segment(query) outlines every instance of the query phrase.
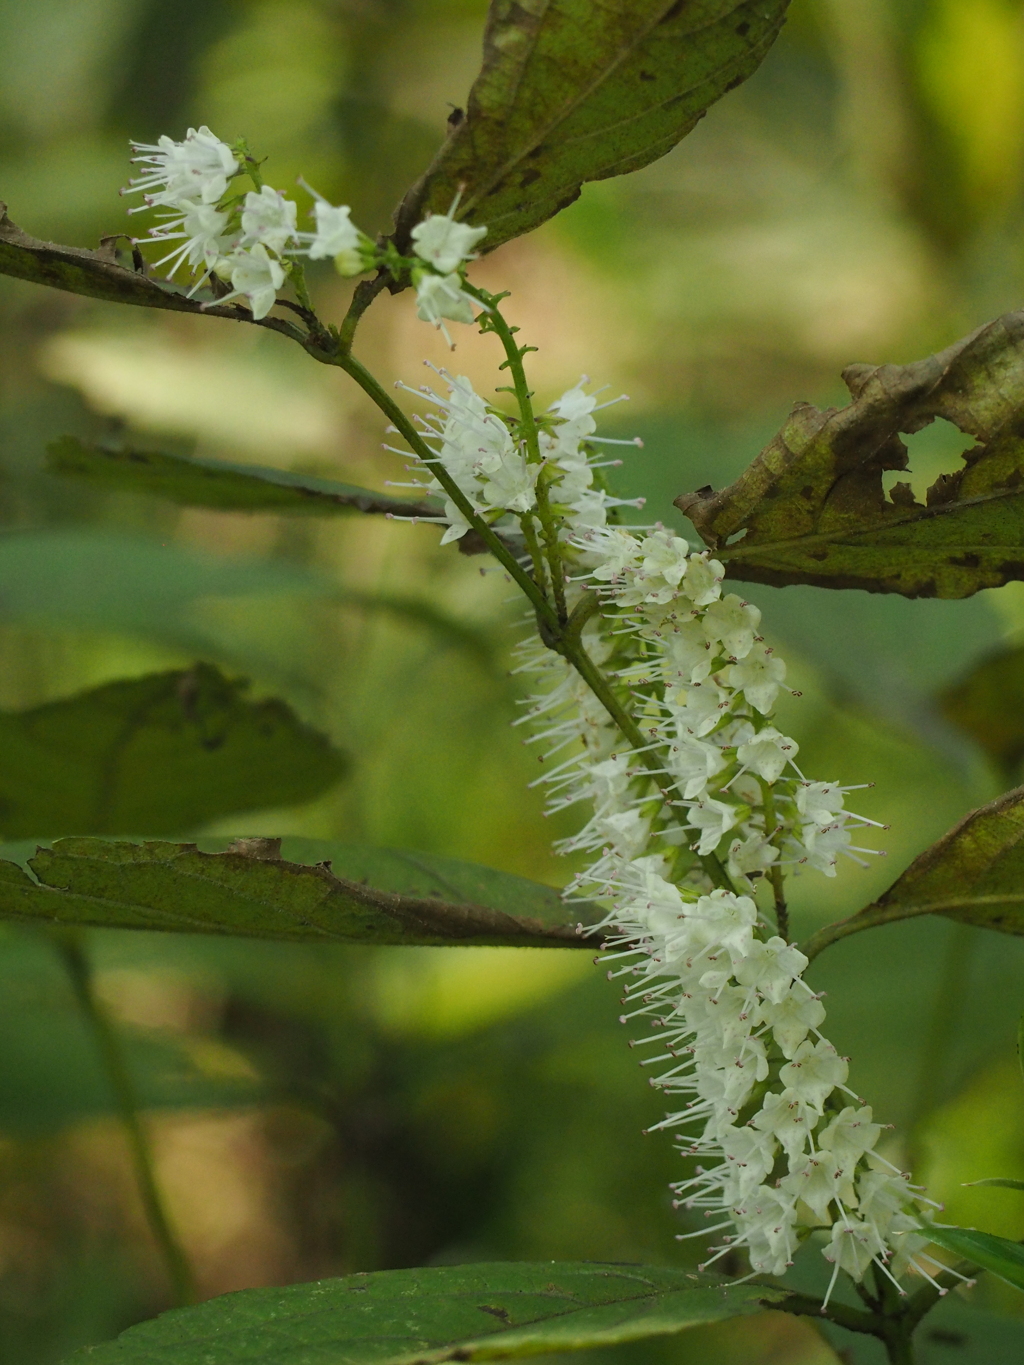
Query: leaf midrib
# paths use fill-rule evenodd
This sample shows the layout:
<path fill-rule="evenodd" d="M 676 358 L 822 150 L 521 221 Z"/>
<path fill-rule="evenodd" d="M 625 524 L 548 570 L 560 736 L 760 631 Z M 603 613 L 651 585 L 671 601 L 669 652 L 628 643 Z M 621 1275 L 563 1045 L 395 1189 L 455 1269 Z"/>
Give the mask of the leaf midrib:
<path fill-rule="evenodd" d="M 677 0 L 666 0 L 657 15 L 632 43 L 625 46 L 615 61 L 573 99 L 567 103 L 543 126 L 542 130 L 521 150 L 501 164 L 479 191 L 469 197 L 458 217 L 465 218 L 483 200 L 487 198 L 500 183 L 546 139 L 559 124 L 567 120 L 577 108 L 608 80 L 649 38 L 651 34 L 665 19 Z M 514 106 L 527 70 L 535 55 L 538 44 L 534 43 L 517 79 L 512 104 Z M 693 30 L 694 35 L 721 22 L 725 15 L 718 19 Z M 727 12 L 731 15 L 744 6 L 747 0 L 741 0 Z M 491 112 L 485 117 L 493 121 L 495 115 Z"/>

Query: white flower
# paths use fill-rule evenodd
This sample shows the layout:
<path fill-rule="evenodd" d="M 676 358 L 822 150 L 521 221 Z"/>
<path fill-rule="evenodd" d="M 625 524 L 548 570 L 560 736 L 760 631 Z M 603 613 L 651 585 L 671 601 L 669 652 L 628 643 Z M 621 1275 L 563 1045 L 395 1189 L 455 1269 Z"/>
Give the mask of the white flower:
<path fill-rule="evenodd" d="M 636 809 L 596 819 L 595 824 L 602 837 L 610 841 L 621 857 L 631 860 L 644 850 L 649 831 L 649 821 L 643 818 Z"/>
<path fill-rule="evenodd" d="M 709 676 L 714 656 L 699 622 L 691 620 L 683 620 L 667 626 L 661 636 L 665 657 L 662 672 L 668 687 L 702 682 Z"/>
<path fill-rule="evenodd" d="M 169 272 L 170 278 L 184 260 L 194 269 L 203 265 L 207 275 L 235 244 L 224 232 L 229 220 L 229 215 L 208 204 L 184 204 L 181 217 L 172 219 L 151 230 L 151 236 L 159 241 L 183 240 L 182 245 L 156 263 L 154 269 L 172 260 L 176 263 Z"/>
<path fill-rule="evenodd" d="M 669 601 L 675 593 L 687 570 L 689 547 L 685 540 L 666 531 L 659 531 L 645 537 L 640 548 L 643 558 L 639 573 L 645 579 L 650 581 L 651 600 Z M 667 589 L 672 591 L 660 598 L 654 595 Z"/>
<path fill-rule="evenodd" d="M 276 293 L 285 281 L 285 272 L 278 262 L 270 258 L 263 244 L 258 244 L 249 250 L 237 247 L 217 265 L 218 274 L 228 272 L 234 291 L 217 301 L 222 303 L 240 295 L 248 299 L 254 319 L 260 320 L 268 314 L 276 299 Z"/>
<path fill-rule="evenodd" d="M 471 259 L 472 248 L 487 234 L 487 227 L 475 227 L 455 221 L 451 216 L 432 214 L 412 228 L 411 237 L 415 254 L 432 265 L 443 275 L 449 276 L 466 260 Z"/>
<path fill-rule="evenodd" d="M 797 1092 L 788 1089 L 780 1093 L 770 1093 L 765 1096 L 761 1109 L 752 1119 L 753 1127 L 774 1135 L 783 1147 L 791 1164 L 802 1153 L 807 1141 L 809 1132 L 817 1117 L 815 1112 Z"/>
<path fill-rule="evenodd" d="M 588 534 L 583 544 L 588 560 L 592 566 L 591 572 L 593 577 L 604 582 L 615 582 L 621 580 L 627 572 L 635 567 L 639 559 L 640 547 L 637 538 L 627 531 L 617 527 L 608 527 L 595 533 Z"/>
<path fill-rule="evenodd" d="M 802 860 L 831 877 L 836 875 L 837 854 L 845 850 L 852 840 L 849 831 L 839 822 L 822 829 L 815 825 L 805 825 L 802 830 L 802 841 L 803 849 Z"/>
<path fill-rule="evenodd" d="M 864 1153 L 873 1149 L 881 1133 L 880 1125 L 874 1123 L 871 1106 L 866 1106 L 856 1109 L 852 1106 L 847 1106 L 817 1135 L 818 1147 L 830 1152 L 843 1172 L 850 1172 Z"/>
<path fill-rule="evenodd" d="M 835 1088 L 844 1084 L 848 1075 L 848 1062 L 838 1055 L 834 1047 L 824 1039 L 814 1043 L 806 1040 L 796 1049 L 792 1059 L 781 1068 L 779 1075 L 780 1081 L 819 1113 L 823 1112 L 824 1101 Z"/>
<path fill-rule="evenodd" d="M 793 1167 L 788 1175 L 781 1180 L 780 1187 L 797 1200 L 806 1204 L 819 1224 L 829 1225 L 832 1221 L 829 1206 L 839 1193 L 842 1183 L 842 1176 L 835 1163 L 826 1155 L 819 1154 L 807 1158 Z"/>
<path fill-rule="evenodd" d="M 755 645 L 741 661 L 728 667 L 725 671 L 728 686 L 743 693 L 746 700 L 761 714 L 767 714 L 773 706 L 781 684 L 786 676 L 786 667 L 783 661 L 773 656 L 771 648 Z"/>
<path fill-rule="evenodd" d="M 715 941 L 728 951 L 734 961 L 742 960 L 750 951 L 753 940 L 753 928 L 757 920 L 757 909 L 753 899 L 717 889 L 709 895 L 700 897 L 692 908 L 688 920 L 700 919 L 706 924 Z"/>
<path fill-rule="evenodd" d="M 761 613 L 757 607 L 745 602 L 737 594 L 731 594 L 710 604 L 705 612 L 702 623 L 709 640 L 721 642 L 727 654 L 737 659 L 743 658 L 752 648 L 760 621 Z"/>
<path fill-rule="evenodd" d="M 252 191 L 246 194 L 241 217 L 244 245 L 260 244 L 279 256 L 290 241 L 295 240 L 297 206 L 280 192 L 264 185 L 259 192 Z"/>
<path fill-rule="evenodd" d="M 684 590 L 697 607 L 701 607 L 709 605 L 721 596 L 720 584 L 725 572 L 724 567 L 719 561 L 708 558 L 707 552 L 690 555 L 686 570 Z"/>
<path fill-rule="evenodd" d="M 798 753 L 799 747 L 795 741 L 783 735 L 773 727 L 767 727 L 737 748 L 737 757 L 742 766 L 749 769 L 772 785 L 779 777 L 792 758 Z"/>
<path fill-rule="evenodd" d="M 444 325 L 444 319 L 469 324 L 473 323 L 474 317 L 471 297 L 462 291 L 460 277 L 454 273 L 443 276 L 431 273 L 423 273 L 417 284 L 417 315 L 421 320 L 431 323 L 443 332 L 450 344 L 450 338 Z"/>
<path fill-rule="evenodd" d="M 711 680 L 686 688 L 684 701 L 681 706 L 677 700 L 666 700 L 666 708 L 672 717 L 678 734 L 690 733 L 700 738 L 711 732 L 723 718 L 731 698 Z M 683 696 L 682 690 L 676 697 Z"/>
<path fill-rule="evenodd" d="M 737 1128 L 729 1126 L 719 1134 L 719 1143 L 728 1163 L 733 1181 L 732 1196 L 727 1202 L 736 1203 L 755 1191 L 770 1173 L 775 1161 L 776 1142 L 772 1134 L 758 1131 L 749 1127 Z"/>
<path fill-rule="evenodd" d="M 800 784 L 796 791 L 796 802 L 798 810 L 806 822 L 812 822 L 821 826 L 829 826 L 834 822 L 836 814 L 844 809 L 844 793 L 837 783 L 810 782 Z"/>
<path fill-rule="evenodd" d="M 722 770 L 726 763 L 721 750 L 717 745 L 684 733 L 669 748 L 666 758 L 666 766 L 680 788 L 685 799 L 690 800 L 697 798 L 706 790 L 709 780 Z"/>
<path fill-rule="evenodd" d="M 844 1215 L 834 1225 L 830 1242 L 823 1252 L 825 1259 L 835 1264 L 856 1280 L 861 1280 L 874 1259 L 886 1254 L 886 1247 L 874 1226 Z"/>
<path fill-rule="evenodd" d="M 752 1267 L 756 1272 L 782 1276 L 792 1260 L 797 1244 L 795 1202 L 786 1191 L 762 1186 L 736 1210 L 736 1221 L 747 1244 Z"/>
<path fill-rule="evenodd" d="M 540 466 L 536 464 L 529 464 L 520 452 L 514 450 L 507 454 L 498 466 L 487 474 L 482 486 L 482 496 L 491 506 L 519 513 L 525 513 L 536 505 L 535 485 Z"/>
<path fill-rule="evenodd" d="M 444 513 L 448 526 L 440 542 L 442 546 L 459 539 L 470 529 L 470 524 L 458 506 L 450 499 L 446 499 Z"/>
<path fill-rule="evenodd" d="M 791 1059 L 811 1028 L 816 1029 L 825 1019 L 826 1012 L 819 999 L 802 987 L 802 982 L 792 986 L 777 1002 L 762 999 L 757 1009 L 757 1018 L 771 1028 L 776 1042 L 787 1059 Z M 842 1165 L 842 1159 L 837 1151 L 836 1158 Z M 818 1144 L 823 1145 L 823 1137 Z"/>
<path fill-rule="evenodd" d="M 142 191 L 145 195 L 147 206 L 166 205 L 179 208 L 184 201 L 214 205 L 226 192 L 228 181 L 238 171 L 238 164 L 233 151 L 204 125 L 197 130 L 190 127 L 184 141 L 176 142 L 166 136 L 161 136 L 156 144 L 131 143 L 133 150 L 144 154 L 132 158 L 133 162 L 149 168 L 143 174 L 130 182 L 130 192 Z"/>
<path fill-rule="evenodd" d="M 746 877 L 755 872 L 764 872 L 778 857 L 778 851 L 764 836 L 760 831 L 754 830 L 744 839 L 735 838 L 729 847 L 727 871 L 734 880 Z"/>
<path fill-rule="evenodd" d="M 780 936 L 774 936 L 766 942 L 755 940 L 747 957 L 737 966 L 736 977 L 740 984 L 757 989 L 765 998 L 775 1004 L 780 1004 L 790 988 L 792 981 L 802 974 L 808 963 L 807 957 L 794 946 L 788 944 Z"/>
<path fill-rule="evenodd" d="M 688 824 L 701 831 L 697 852 L 702 856 L 714 852 L 724 835 L 739 822 L 746 809 L 708 797 L 696 803 L 688 812 Z"/>
<path fill-rule="evenodd" d="M 316 196 L 313 212 L 316 225 L 315 233 L 298 233 L 300 240 L 308 243 L 305 253 L 310 260 L 332 259 L 339 274 L 349 276 L 361 273 L 366 267 L 362 251 L 362 235 L 357 227 L 351 222 L 349 205 L 334 206 L 320 196 Z"/>

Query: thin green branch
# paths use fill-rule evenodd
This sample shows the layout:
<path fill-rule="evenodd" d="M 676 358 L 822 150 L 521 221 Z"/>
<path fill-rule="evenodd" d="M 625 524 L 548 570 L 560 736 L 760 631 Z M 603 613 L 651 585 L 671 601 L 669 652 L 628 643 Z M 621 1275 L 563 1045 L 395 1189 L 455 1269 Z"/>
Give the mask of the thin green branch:
<path fill-rule="evenodd" d="M 115 1098 L 131 1151 L 139 1192 L 150 1230 L 162 1254 L 177 1305 L 185 1305 L 198 1302 L 197 1289 L 188 1259 L 173 1230 L 157 1180 L 150 1144 L 140 1115 L 138 1097 L 115 1030 L 95 992 L 93 977 L 81 934 L 66 930 L 54 936 L 54 943 L 65 964 L 77 1001 L 93 1033 L 106 1075 Z"/>
<path fill-rule="evenodd" d="M 778 932 L 788 943 L 789 939 L 789 924 L 788 909 L 784 891 L 784 879 L 781 867 L 777 858 L 769 868 L 768 875 L 772 887 Z M 765 835 L 772 846 L 778 848 L 777 840 L 779 828 L 774 805 L 774 796 L 771 784 L 762 778 L 758 778 L 759 784 L 761 790 L 765 822 Z"/>

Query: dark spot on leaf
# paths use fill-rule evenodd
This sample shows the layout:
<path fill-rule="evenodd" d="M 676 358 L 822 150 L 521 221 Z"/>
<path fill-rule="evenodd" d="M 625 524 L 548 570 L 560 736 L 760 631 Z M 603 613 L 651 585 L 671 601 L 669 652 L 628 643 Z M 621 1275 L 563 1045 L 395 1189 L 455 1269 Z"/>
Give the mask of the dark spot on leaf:
<path fill-rule="evenodd" d="M 677 0 L 665 14 L 660 22 L 665 23 L 670 22 L 679 16 L 685 6 L 686 0 Z"/>
<path fill-rule="evenodd" d="M 530 168 L 524 172 L 520 178 L 520 187 L 524 188 L 533 183 L 541 178 L 541 172 L 534 168 Z"/>
<path fill-rule="evenodd" d="M 745 21 L 739 24 L 735 30 L 736 35 L 744 38 L 750 29 L 750 22 Z"/>
<path fill-rule="evenodd" d="M 723 93 L 727 93 L 736 88 L 745 80 L 745 75 L 740 74 L 733 78 L 726 86 Z"/>
<path fill-rule="evenodd" d="M 964 555 L 951 557 L 948 562 L 952 565 L 974 569 L 980 567 L 981 561 L 979 555 L 972 553 L 965 553 Z"/>
<path fill-rule="evenodd" d="M 940 1327 L 933 1327 L 926 1330 L 925 1335 L 928 1340 L 937 1344 L 947 1345 L 957 1347 L 962 1347 L 969 1344 L 969 1339 L 967 1335 L 958 1331 Z"/>
<path fill-rule="evenodd" d="M 201 741 L 201 746 L 204 750 L 212 752 L 221 747 L 224 742 L 224 736 L 212 736 L 204 737 Z"/>
<path fill-rule="evenodd" d="M 478 1306 L 479 1310 L 499 1319 L 506 1324 L 509 1324 L 511 1320 L 506 1309 L 499 1307 L 483 1304 Z"/>
<path fill-rule="evenodd" d="M 812 501 L 815 496 L 815 491 L 812 485 L 805 485 L 800 491 L 800 496 L 808 501 Z"/>
<path fill-rule="evenodd" d="M 447 125 L 450 130 L 454 130 L 459 127 L 464 120 L 465 114 L 463 109 L 456 106 L 451 111 L 447 120 Z"/>
<path fill-rule="evenodd" d="M 644 82 L 652 82 L 656 80 L 656 74 L 641 70 L 639 74 L 639 79 Z"/>

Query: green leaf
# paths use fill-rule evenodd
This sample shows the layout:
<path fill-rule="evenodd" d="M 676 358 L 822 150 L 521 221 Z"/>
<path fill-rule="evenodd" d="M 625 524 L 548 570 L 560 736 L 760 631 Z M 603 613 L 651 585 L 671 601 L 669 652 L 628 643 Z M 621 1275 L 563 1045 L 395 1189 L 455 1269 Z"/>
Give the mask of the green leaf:
<path fill-rule="evenodd" d="M 134 449 L 110 450 L 66 435 L 51 443 L 47 451 L 47 465 L 56 474 L 83 479 L 95 485 L 164 497 L 179 505 L 207 507 L 228 511 L 295 513 L 324 516 L 356 511 L 414 517 L 436 515 L 441 505 L 402 499 L 334 481 L 258 466 L 249 466 Z"/>
<path fill-rule="evenodd" d="M 940 914 L 960 922 L 1024 936 L 1024 787 L 1019 787 L 967 815 L 931 847 L 921 854 L 877 901 L 850 918 L 825 927 L 811 937 L 802 949 L 812 957 L 839 938 L 873 927 L 924 914 Z"/>
<path fill-rule="evenodd" d="M 966 733 L 1005 771 L 1013 771 L 1024 755 L 1024 646 L 1001 651 L 985 659 L 965 678 L 943 692 L 939 698 L 939 706 L 946 719 Z"/>
<path fill-rule="evenodd" d="M 495 1360 L 577 1350 L 675 1333 L 688 1327 L 753 1312 L 785 1296 L 781 1289 L 751 1285 L 731 1286 L 681 1270 L 586 1263 L 483 1263 L 376 1272 L 274 1289 L 250 1289 L 222 1296 L 195 1307 L 173 1310 L 129 1329 L 115 1341 L 78 1353 L 70 1360 L 95 1365 L 242 1365 L 336 1365 L 432 1365 L 447 1361 Z"/>
<path fill-rule="evenodd" d="M 734 579 L 779 585 L 802 584 L 898 593 L 911 597 L 959 598 L 1024 577 L 1024 311 L 1005 315 L 931 358 L 904 366 L 850 366 L 842 374 L 854 400 L 844 408 L 823 410 L 799 403 L 782 430 L 735 483 L 718 492 L 708 488 L 675 499 Z M 907 469 L 907 450 L 898 433 L 915 433 L 939 416 L 979 441 L 953 473 L 941 475 L 928 490 L 925 506 L 917 501 L 908 483 L 897 483 L 886 498 L 883 472 Z"/>
<path fill-rule="evenodd" d="M 69 837 L 41 850 L 29 862 L 35 881 L 16 863 L 0 861 L 0 918 L 49 923 L 166 930 L 313 942 L 330 941 L 387 944 L 540 946 L 594 948 L 599 941 L 576 933 L 581 906 L 571 914 L 555 889 L 519 877 L 451 859 L 384 849 L 330 844 L 331 861 L 307 865 L 279 859 L 280 840 L 240 840 L 223 853 L 204 853 L 191 844 L 114 842 Z"/>
<path fill-rule="evenodd" d="M 119 1112 L 92 1030 L 75 1002 L 66 973 L 52 947 L 42 937 L 6 930 L 0 938 L 0 1133 L 23 1137 L 55 1131 L 83 1119 Z M 263 1093 L 263 1085 L 243 1057 L 224 1044 L 211 1039 L 178 1038 L 164 1032 L 119 1025 L 119 1041 L 143 1108 L 206 1108 L 257 1103 Z"/>
<path fill-rule="evenodd" d="M 968 1182 L 963 1182 L 964 1187 L 995 1187 L 1006 1188 L 1024 1191 L 1024 1181 L 1007 1178 L 986 1178 L 980 1180 Z"/>
<path fill-rule="evenodd" d="M 989 1271 L 1017 1288 L 1024 1289 L 1024 1247 L 1020 1243 L 975 1230 L 956 1227 L 936 1227 L 929 1225 L 923 1229 L 936 1244 L 981 1268 Z"/>
<path fill-rule="evenodd" d="M 150 539 L 69 527 L 57 529 L 0 533 L 0 620 L 59 622 L 77 629 L 95 628 L 138 632 L 173 639 L 185 633 L 183 618 L 201 599 L 215 597 L 267 597 L 284 594 L 330 596 L 336 591 L 330 580 L 294 566 L 251 559 L 229 559 Z"/>
<path fill-rule="evenodd" d="M 7 205 L 0 201 L 0 273 L 64 291 L 112 302 L 159 309 L 212 315 L 250 323 L 254 321 L 248 309 L 236 304 L 217 304 L 213 295 L 204 289 L 190 298 L 185 288 L 170 281 L 154 279 L 145 274 L 140 257 L 135 269 L 124 266 L 117 259 L 117 237 L 103 239 L 98 251 L 66 246 L 35 239 L 16 226 L 7 215 Z M 296 325 L 276 317 L 268 317 L 255 324 L 281 332 L 301 341 L 304 335 Z"/>
<path fill-rule="evenodd" d="M 449 137 L 420 181 L 409 191 L 396 216 L 396 241 L 406 251 L 410 230 L 428 212 L 446 213 L 461 190 L 458 218 L 489 227 L 483 246 L 487 251 L 538 226 L 577 198 L 583 183 L 638 170 L 671 150 L 717 99 L 749 77 L 761 62 L 781 28 L 789 0 L 609 0 L 597 6 L 588 0 L 492 0 L 485 32 L 483 66 L 469 94 L 467 114 L 452 114 Z"/>
<path fill-rule="evenodd" d="M 12 840 L 40 833 L 114 834 L 141 830 L 153 834 L 173 833 L 240 811 L 293 804 L 313 799 L 338 781 L 345 771 L 345 760 L 324 736 L 303 723 L 283 701 L 273 699 L 256 702 L 246 699 L 247 682 L 229 680 L 210 664 L 196 664 L 192 669 L 159 673 L 115 682 L 22 712 L 0 714 L 0 834 Z"/>

